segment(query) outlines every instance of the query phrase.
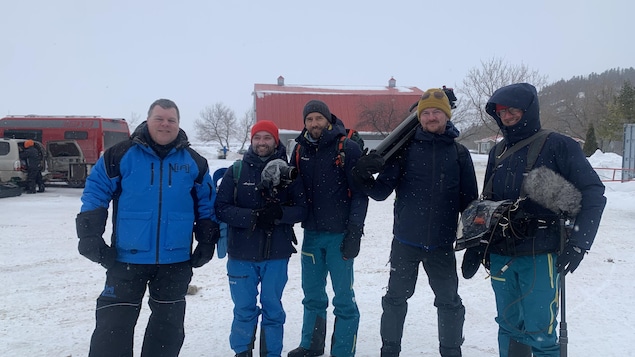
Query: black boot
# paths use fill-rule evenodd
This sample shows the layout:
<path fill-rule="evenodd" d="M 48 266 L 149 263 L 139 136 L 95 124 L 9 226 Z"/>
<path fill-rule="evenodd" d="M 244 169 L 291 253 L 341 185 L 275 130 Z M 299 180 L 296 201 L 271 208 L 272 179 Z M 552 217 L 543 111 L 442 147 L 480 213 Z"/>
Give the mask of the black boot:
<path fill-rule="evenodd" d="M 299 347 L 289 352 L 287 356 L 290 357 L 312 357 L 321 356 L 324 354 L 324 350 L 309 350 L 302 347 Z"/>
<path fill-rule="evenodd" d="M 41 192 L 39 193 L 45 192 L 45 186 L 42 184 L 38 186 L 38 191 L 36 192 Z"/>
<path fill-rule="evenodd" d="M 460 307 L 452 309 L 438 309 L 438 319 L 439 349 L 441 357 L 461 357 L 461 346 L 464 340 L 463 335 L 463 327 L 464 323 L 465 309 L 462 304 Z"/>
<path fill-rule="evenodd" d="M 235 357 L 252 357 L 252 351 L 250 350 L 246 350 L 248 351 L 241 352 L 235 355 Z"/>
<path fill-rule="evenodd" d="M 531 347 L 527 345 L 521 343 L 517 341 L 512 338 L 510 341 L 509 347 L 508 354 L 509 357 L 531 357 L 532 355 Z"/>
<path fill-rule="evenodd" d="M 382 346 L 380 352 L 380 356 L 383 357 L 399 357 L 400 352 L 401 348 L 400 343 L 396 342 L 392 342 L 384 340 L 382 343 Z"/>

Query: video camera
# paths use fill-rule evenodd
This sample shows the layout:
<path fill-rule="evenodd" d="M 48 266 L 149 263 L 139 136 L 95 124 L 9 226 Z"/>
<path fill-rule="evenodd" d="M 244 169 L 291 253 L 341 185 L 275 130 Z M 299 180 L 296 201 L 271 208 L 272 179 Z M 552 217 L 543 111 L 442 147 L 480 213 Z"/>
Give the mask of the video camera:
<path fill-rule="evenodd" d="M 456 102 L 457 101 L 457 97 L 455 95 L 453 91 L 453 88 L 448 88 L 444 85 L 442 88 L 444 92 L 448 98 L 450 103 L 451 109 L 455 109 L 456 107 L 455 101 Z"/>
<path fill-rule="evenodd" d="M 271 190 L 288 185 L 297 178 L 298 174 L 297 168 L 289 166 L 283 159 L 276 159 L 267 163 L 261 174 L 261 181 L 257 188 Z"/>

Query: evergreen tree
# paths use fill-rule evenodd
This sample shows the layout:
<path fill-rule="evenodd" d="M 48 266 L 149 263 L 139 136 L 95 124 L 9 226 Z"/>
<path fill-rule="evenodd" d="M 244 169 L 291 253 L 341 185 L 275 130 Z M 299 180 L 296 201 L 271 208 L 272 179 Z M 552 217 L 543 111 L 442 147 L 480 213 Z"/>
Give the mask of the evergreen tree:
<path fill-rule="evenodd" d="M 595 134 L 595 131 L 593 125 L 591 124 L 588 129 L 587 132 L 586 139 L 584 144 L 583 149 L 585 156 L 589 157 L 594 154 L 597 149 L 599 148 Z"/>

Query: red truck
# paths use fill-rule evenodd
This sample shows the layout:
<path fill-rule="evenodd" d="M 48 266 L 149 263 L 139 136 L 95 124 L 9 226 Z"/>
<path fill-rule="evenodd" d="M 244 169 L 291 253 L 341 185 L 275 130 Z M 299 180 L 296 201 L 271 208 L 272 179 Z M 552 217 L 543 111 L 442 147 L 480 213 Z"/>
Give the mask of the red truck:
<path fill-rule="evenodd" d="M 20 116 L 12 115 L 0 119 L 0 138 L 31 139 L 41 142 L 47 150 L 48 156 L 48 181 L 63 181 L 74 187 L 83 187 L 87 176 L 93 166 L 104 151 L 117 143 L 127 139 L 130 135 L 129 128 L 125 119 L 117 118 L 104 118 L 97 116 L 60 116 L 26 115 Z"/>

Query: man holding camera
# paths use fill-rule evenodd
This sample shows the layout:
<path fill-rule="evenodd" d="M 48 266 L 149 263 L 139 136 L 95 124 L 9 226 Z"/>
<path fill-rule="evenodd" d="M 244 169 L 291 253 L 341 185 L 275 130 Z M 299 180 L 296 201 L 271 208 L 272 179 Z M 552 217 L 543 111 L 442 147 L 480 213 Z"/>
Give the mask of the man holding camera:
<path fill-rule="evenodd" d="M 286 148 L 279 140 L 279 130 L 273 122 L 264 120 L 256 123 L 251 130 L 251 145 L 241 160 L 236 162 L 226 172 L 220 185 L 215 205 L 216 213 L 219 219 L 228 224 L 227 268 L 231 295 L 234 306 L 234 316 L 230 336 L 230 344 L 237 357 L 251 357 L 259 315 L 262 315 L 260 335 L 260 356 L 280 356 L 283 344 L 283 327 L 286 317 L 281 301 L 283 291 L 287 281 L 287 269 L 290 256 L 297 251 L 292 244 L 297 243 L 293 230 L 293 224 L 302 221 L 306 215 L 306 203 L 301 182 L 294 179 L 297 172 L 287 165 Z M 258 303 L 258 285 L 260 285 L 260 307 Z"/>
<path fill-rule="evenodd" d="M 304 230 L 301 261 L 304 314 L 300 346 L 289 352 L 288 357 L 320 356 L 324 353 L 326 334 L 326 311 L 328 304 L 326 289 L 326 278 L 329 273 L 335 295 L 333 301 L 335 322 L 330 355 L 338 357 L 354 357 L 359 318 L 353 287 L 353 261 L 358 254 L 368 202 L 367 196 L 353 187 L 351 170 L 361 155 L 361 148 L 353 140 L 346 138 L 342 143 L 342 153 L 339 147 L 340 137 L 347 135 L 342 121 L 332 114 L 324 102 L 312 99 L 304 106 L 303 117 L 305 128 L 297 139 L 296 157 L 292 162 L 298 169 L 307 196 L 308 216 L 302 223 Z"/>

